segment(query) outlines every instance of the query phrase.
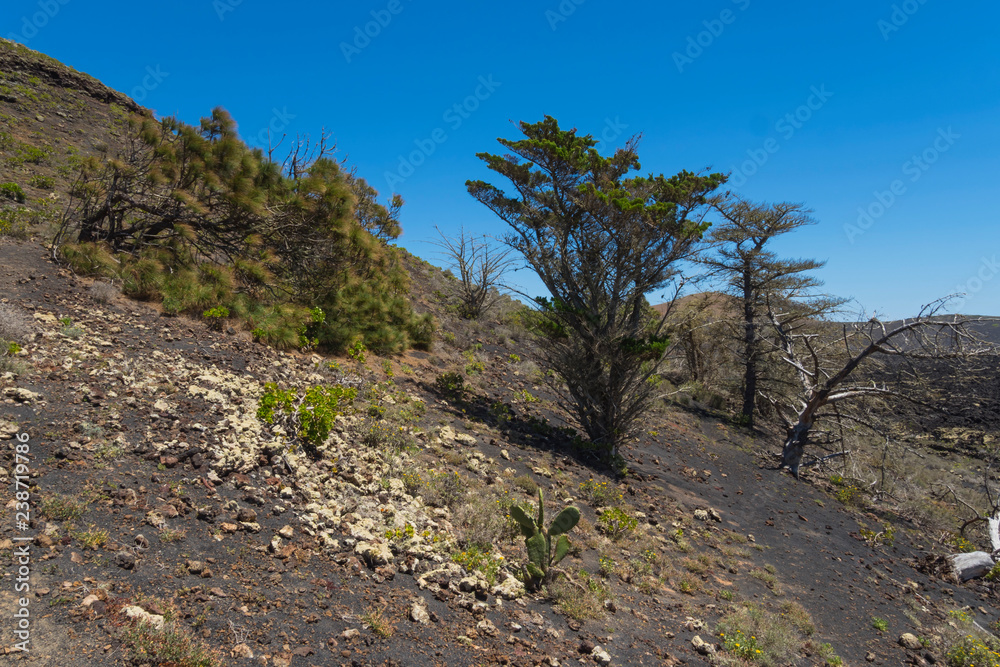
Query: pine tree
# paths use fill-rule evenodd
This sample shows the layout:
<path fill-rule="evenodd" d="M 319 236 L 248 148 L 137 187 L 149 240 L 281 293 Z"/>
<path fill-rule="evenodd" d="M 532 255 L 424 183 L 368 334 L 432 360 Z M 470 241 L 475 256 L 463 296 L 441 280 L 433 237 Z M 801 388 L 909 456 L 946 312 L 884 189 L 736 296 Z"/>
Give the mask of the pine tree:
<path fill-rule="evenodd" d="M 712 252 L 702 254 L 698 260 L 724 281 L 725 292 L 736 298 L 741 308 L 739 326 L 734 335 L 743 372 L 740 419 L 752 429 L 756 410 L 755 406 L 762 382 L 766 382 L 765 367 L 777 347 L 767 341 L 764 332 L 767 301 L 782 302 L 789 308 L 794 301 L 807 308 L 802 317 L 816 316 L 833 309 L 843 301 L 809 297 L 823 282 L 805 273 L 821 268 L 825 263 L 807 259 L 781 259 L 767 245 L 777 237 L 807 225 L 815 224 L 810 211 L 798 203 L 753 203 L 728 193 L 713 199 L 712 206 L 722 217 L 721 223 L 714 225 L 710 237 Z"/>
<path fill-rule="evenodd" d="M 507 155 L 477 154 L 489 168 L 511 181 L 518 192 L 514 197 L 483 181 L 467 181 L 468 191 L 512 228 L 505 242 L 521 254 L 549 290 L 549 296 L 534 299 L 539 309 L 545 362 L 565 384 L 562 402 L 605 455 L 613 458 L 650 405 L 655 391 L 649 380 L 662 364 L 667 345 L 663 318 L 653 318 L 646 295 L 667 285 L 677 274 L 677 262 L 688 254 L 707 227 L 700 218 L 708 194 L 726 179 L 722 174 L 703 176 L 684 171 L 672 177 L 627 175 L 638 169 L 637 136 L 607 159 L 598 154 L 594 137 L 560 129 L 556 120 L 547 116 L 540 123 L 519 125 L 525 140 L 499 140 Z"/>

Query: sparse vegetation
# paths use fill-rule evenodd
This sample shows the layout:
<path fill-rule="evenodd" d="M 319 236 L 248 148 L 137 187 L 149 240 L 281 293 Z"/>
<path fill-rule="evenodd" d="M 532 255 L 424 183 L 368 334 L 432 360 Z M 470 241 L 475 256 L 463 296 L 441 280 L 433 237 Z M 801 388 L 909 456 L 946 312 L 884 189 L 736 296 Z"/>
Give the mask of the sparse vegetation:
<path fill-rule="evenodd" d="M 727 653 L 744 660 L 767 667 L 778 667 L 790 663 L 798 654 L 805 641 L 795 626 L 784 617 L 767 611 L 760 606 L 749 604 L 741 604 L 732 608 L 720 620 L 716 631 Z"/>

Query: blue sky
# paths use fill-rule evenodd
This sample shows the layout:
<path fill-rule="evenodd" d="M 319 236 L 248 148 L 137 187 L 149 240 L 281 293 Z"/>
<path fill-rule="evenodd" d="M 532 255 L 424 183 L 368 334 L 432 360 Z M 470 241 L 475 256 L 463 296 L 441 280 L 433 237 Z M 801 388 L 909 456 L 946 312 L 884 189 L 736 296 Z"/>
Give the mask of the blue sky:
<path fill-rule="evenodd" d="M 730 188 L 753 200 L 805 202 L 820 223 L 786 236 L 775 248 L 785 255 L 825 260 L 826 289 L 888 317 L 906 317 L 934 298 L 964 290 L 963 312 L 1000 316 L 1000 240 L 994 196 L 1000 164 L 1000 50 L 996 45 L 1000 6 L 984 2 L 848 0 L 836 3 L 766 3 L 761 0 L 718 0 L 696 3 L 645 3 L 597 0 L 488 3 L 369 0 L 351 3 L 303 1 L 205 0 L 147 3 L 68 0 L 7 0 L 0 32 L 134 96 L 157 113 L 195 122 L 218 104 L 229 109 L 252 144 L 268 126 L 289 134 L 331 132 L 350 163 L 386 196 L 394 190 L 405 197 L 400 244 L 434 262 L 434 228 L 501 234 L 502 224 L 465 192 L 467 178 L 503 183 L 481 165 L 474 153 L 498 150 L 497 137 L 517 137 L 513 122 L 553 115 L 564 126 L 607 138 L 608 151 L 640 131 L 642 171 L 671 174 L 683 169 L 734 172 Z M 519 273 L 517 279 L 529 293 L 541 293 L 538 281 Z"/>

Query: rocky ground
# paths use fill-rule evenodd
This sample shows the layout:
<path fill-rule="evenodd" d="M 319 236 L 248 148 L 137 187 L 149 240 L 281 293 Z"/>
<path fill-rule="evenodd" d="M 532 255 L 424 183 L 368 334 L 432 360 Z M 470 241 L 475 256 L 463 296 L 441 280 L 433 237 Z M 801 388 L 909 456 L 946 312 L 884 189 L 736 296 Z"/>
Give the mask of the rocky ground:
<path fill-rule="evenodd" d="M 997 617 L 995 592 L 990 584 L 959 586 L 913 569 L 932 546 L 916 531 L 899 530 L 892 546 L 863 541 L 860 528 L 880 525 L 881 517 L 860 514 L 829 495 L 836 489 L 818 474 L 806 485 L 774 470 L 755 442 L 719 420 L 672 408 L 657 413 L 646 435 L 626 451 L 629 475 L 620 481 L 574 454 L 543 426 L 546 406 L 526 360 L 511 360 L 524 346 L 496 340 L 466 356 L 447 345 L 394 360 L 322 359 L 316 355 L 279 353 L 251 342 L 245 334 L 210 331 L 203 323 L 161 316 L 156 309 L 90 286 L 50 261 L 38 244 L 0 243 L 0 295 L 29 318 L 35 335 L 18 356 L 19 369 L 0 378 L 0 436 L 6 440 L 0 462 L 8 496 L 0 530 L 0 586 L 5 661 L 36 665 L 197 664 L 143 658 L 159 644 L 203 646 L 223 665 L 709 664 L 727 656 L 716 624 L 734 607 L 748 602 L 777 615 L 806 612 L 794 662 L 825 665 L 831 649 L 847 664 L 895 664 L 940 660 L 939 630 L 951 611 L 967 607 L 985 627 Z M 581 601 L 526 591 L 514 575 L 525 551 L 515 536 L 496 544 L 506 561 L 492 581 L 454 561 L 478 526 L 494 519 L 482 498 L 532 499 L 532 482 L 542 487 L 550 513 L 571 501 L 585 516 L 571 536 L 579 548 L 563 564 L 589 592 Z M 266 381 L 291 387 L 338 383 L 361 390 L 354 406 L 340 417 L 318 460 L 290 449 L 255 413 Z M 30 536 L 30 653 L 15 652 L 17 548 Z M 484 365 L 466 399 L 447 398 L 435 390 L 435 377 L 472 357 Z M 17 433 L 28 434 L 29 525 L 16 525 Z M 600 529 L 598 513 L 617 505 L 639 521 L 636 529 L 616 540 Z M 379 423 L 402 429 L 405 447 L 386 447 L 370 430 Z M 184 634 L 137 637 L 133 616 Z M 454 476 L 460 481 L 451 500 L 441 495 L 449 486 L 414 482 L 416 475 L 425 480 Z M 510 419 L 491 419 L 482 407 L 507 400 Z M 908 650 L 897 641 L 907 631 L 927 643 Z M 408 418 L 379 422 L 367 416 L 403 413 Z"/>

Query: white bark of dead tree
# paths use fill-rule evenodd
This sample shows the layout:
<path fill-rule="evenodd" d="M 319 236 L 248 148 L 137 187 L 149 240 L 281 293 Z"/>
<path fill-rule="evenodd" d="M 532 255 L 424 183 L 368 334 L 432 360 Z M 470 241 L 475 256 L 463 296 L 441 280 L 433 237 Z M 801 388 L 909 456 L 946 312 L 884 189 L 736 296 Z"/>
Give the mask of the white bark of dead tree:
<path fill-rule="evenodd" d="M 838 355 L 832 354 L 833 343 L 823 343 L 817 333 L 803 334 L 793 333 L 781 314 L 775 313 L 768 303 L 768 316 L 777 334 L 784 361 L 794 369 L 802 388 L 800 397 L 789 408 L 792 418 L 781 415 L 789 430 L 782 452 L 782 467 L 788 468 L 797 477 L 804 452 L 817 419 L 832 416 L 820 412 L 825 406 L 835 408 L 841 403 L 864 397 L 877 397 L 902 399 L 920 403 L 915 397 L 904 394 L 876 382 L 855 382 L 852 377 L 859 369 L 876 357 L 897 356 L 908 360 L 964 358 L 996 351 L 994 347 L 981 342 L 968 330 L 967 324 L 984 318 L 941 317 L 937 315 L 949 299 L 941 299 L 923 308 L 916 318 L 903 321 L 891 329 L 874 317 L 866 323 L 856 324 L 851 331 L 846 325 L 842 341 L 844 348 Z M 837 417 L 850 419 L 862 425 L 871 426 L 860 419 L 838 413 Z"/>

